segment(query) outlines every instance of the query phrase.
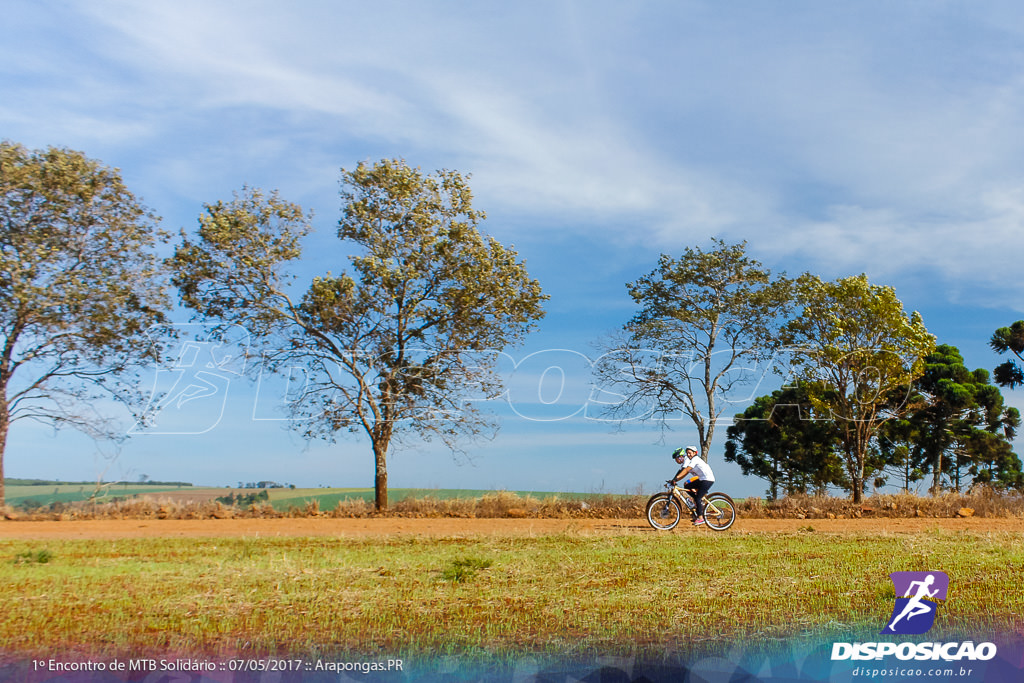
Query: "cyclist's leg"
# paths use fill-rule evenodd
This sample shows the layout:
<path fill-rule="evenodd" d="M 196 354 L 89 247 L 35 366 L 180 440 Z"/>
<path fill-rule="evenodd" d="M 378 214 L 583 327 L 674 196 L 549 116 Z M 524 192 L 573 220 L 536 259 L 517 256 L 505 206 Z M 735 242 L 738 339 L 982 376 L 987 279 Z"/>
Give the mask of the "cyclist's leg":
<path fill-rule="evenodd" d="M 682 488 L 694 503 L 694 509 L 696 509 L 700 500 L 703 496 L 699 495 L 695 487 L 698 481 L 695 479 L 686 482 Z"/>
<path fill-rule="evenodd" d="M 710 481 L 699 480 L 693 484 L 695 492 L 696 508 L 696 515 L 699 519 L 703 517 L 705 509 L 704 499 L 711 488 L 714 482 Z"/>

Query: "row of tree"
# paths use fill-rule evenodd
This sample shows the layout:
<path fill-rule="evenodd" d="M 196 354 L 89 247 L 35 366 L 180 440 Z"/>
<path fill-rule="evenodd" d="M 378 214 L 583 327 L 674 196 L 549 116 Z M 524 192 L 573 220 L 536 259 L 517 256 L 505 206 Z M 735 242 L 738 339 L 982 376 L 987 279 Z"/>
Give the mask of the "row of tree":
<path fill-rule="evenodd" d="M 882 407 L 893 416 L 881 425 L 865 459 L 865 475 L 877 488 L 893 483 L 906 491 L 931 475 L 930 491 L 937 492 L 947 488 L 960 492 L 967 481 L 1024 489 L 1024 472 L 1011 444 L 1021 422 L 1018 409 L 1006 406 L 998 388 L 990 384 L 986 369 L 968 370 L 957 348 L 943 344 L 926 356 L 924 372 L 911 383 L 909 395 L 901 391 L 889 397 L 896 404 Z M 831 485 L 851 491 L 853 485 L 843 447 L 841 423 L 819 409 L 834 402 L 834 390 L 825 383 L 804 381 L 757 398 L 728 428 L 724 459 L 739 464 L 743 473 L 767 480 L 769 498 L 796 493 L 824 493 Z"/>
<path fill-rule="evenodd" d="M 169 258 L 158 258 L 158 248 L 171 242 L 155 215 L 126 189 L 118 172 L 76 151 L 54 148 L 35 152 L 5 141 L 0 150 L 0 506 L 3 502 L 3 454 L 10 424 L 28 418 L 111 438 L 125 434 L 91 409 L 103 398 L 117 398 L 142 422 L 160 398 L 140 394 L 136 372 L 163 359 L 173 327 L 168 324 L 172 287 L 195 318 L 223 331 L 239 325 L 250 334 L 251 371 L 303 368 L 309 383 L 290 405 L 292 424 L 308 437 L 332 440 L 345 430 L 365 433 L 373 449 L 377 508 L 387 507 L 387 454 L 397 438 L 438 438 L 457 450 L 462 438 L 492 434 L 495 424 L 479 405 L 503 391 L 496 369 L 479 351 L 500 349 L 524 339 L 543 315 L 545 296 L 514 250 L 479 232 L 484 213 L 474 208 L 467 179 L 452 170 L 425 174 L 400 160 L 385 160 L 342 171 L 342 213 L 337 232 L 350 269 L 299 281 L 303 238 L 312 231 L 311 216 L 299 206 L 251 187 L 205 207 L 195 234 L 182 233 Z M 841 484 L 858 499 L 868 477 L 903 466 L 907 483 L 920 473 L 1012 482 L 1013 453 L 1004 448 L 1019 416 L 961 375 L 925 379 L 938 351 L 917 313 L 906 315 L 891 288 L 872 286 L 863 275 L 826 283 L 810 273 L 794 279 L 773 275 L 738 246 L 715 240 L 713 250 L 687 249 L 680 260 L 663 255 L 656 270 L 628 286 L 640 311 L 605 343 L 609 350 L 595 370 L 598 382 L 622 394 L 609 407 L 609 415 L 665 422 L 682 413 L 694 421 L 705 457 L 728 397 L 751 378 L 744 369 L 784 355 L 792 366 L 791 387 L 754 403 L 762 416 L 737 423 L 729 453 L 751 473 L 768 478 L 777 491 Z M 1021 356 L 1024 322 L 993 336 L 992 347 Z M 1011 362 L 996 369 L 997 382 L 1021 383 L 1020 368 Z M 981 408 L 989 422 L 971 421 L 964 392 Z M 781 421 L 787 404 L 805 419 Z M 951 436 L 938 438 L 939 423 Z"/>
<path fill-rule="evenodd" d="M 491 422 L 479 409 L 479 399 L 499 396 L 500 386 L 495 367 L 477 352 L 502 348 L 523 338 L 543 315 L 541 289 L 513 250 L 478 232 L 484 213 L 473 208 L 470 187 L 459 173 L 446 170 L 427 175 L 399 160 L 385 160 L 342 171 L 343 214 L 336 230 L 352 269 L 297 283 L 302 238 L 311 231 L 311 216 L 298 205 L 247 187 L 228 200 L 206 205 L 195 236 L 183 233 L 170 258 L 159 259 L 156 249 L 171 238 L 158 227 L 159 219 L 126 189 L 118 171 L 73 150 L 53 148 L 36 152 L 6 141 L 0 145 L 0 485 L 0 506 L 3 502 L 3 455 L 10 425 L 20 419 L 80 428 L 97 437 L 120 438 L 125 433 L 91 409 L 105 398 L 119 399 L 144 424 L 148 407 L 160 405 L 160 398 L 139 393 L 138 369 L 160 362 L 175 329 L 167 323 L 173 285 L 182 304 L 215 329 L 245 328 L 251 338 L 252 371 L 302 367 L 310 383 L 291 405 L 293 424 L 309 436 L 332 440 L 341 431 L 360 431 L 368 435 L 375 457 L 377 507 L 387 506 L 387 453 L 394 439 L 410 432 L 425 438 L 437 436 L 456 448 L 458 436 L 484 434 Z"/>
<path fill-rule="evenodd" d="M 739 463 L 744 473 L 767 479 L 769 496 L 842 487 L 859 503 L 869 481 L 881 487 L 892 477 L 905 488 L 931 473 L 934 492 L 947 485 L 959 490 L 967 480 L 1024 488 L 1024 475 L 1011 443 L 1021 422 L 1018 410 L 1007 406 L 985 370 L 968 371 L 957 348 L 937 345 L 917 312 L 907 313 L 891 287 L 871 285 L 863 275 L 826 282 L 811 273 L 793 279 L 775 275 L 745 254 L 745 244 L 730 245 L 716 239 L 713 250 L 687 249 L 680 260 L 663 255 L 656 270 L 628 286 L 641 311 L 610 340 L 597 371 L 603 387 L 617 388 L 624 399 L 611 405 L 608 413 L 621 419 L 671 420 L 683 414 L 693 422 L 706 458 L 722 415 L 740 389 L 762 379 L 763 374 L 751 370 L 768 364 L 785 369 L 782 389 L 756 399 L 728 428 L 725 459 Z M 994 350 L 1020 356 L 1024 350 L 1024 321 L 996 331 L 990 342 Z M 996 369 L 996 382 L 1008 388 L 1022 383 L 1020 367 L 1011 360 Z"/>

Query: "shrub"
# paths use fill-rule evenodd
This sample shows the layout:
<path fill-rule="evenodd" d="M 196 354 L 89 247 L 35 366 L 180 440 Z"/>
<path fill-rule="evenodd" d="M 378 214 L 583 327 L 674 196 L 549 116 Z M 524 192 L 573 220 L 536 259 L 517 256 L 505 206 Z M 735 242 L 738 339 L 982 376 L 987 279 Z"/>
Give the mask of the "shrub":
<path fill-rule="evenodd" d="M 453 583 L 459 583 L 464 582 L 475 576 L 478 571 L 488 568 L 494 563 L 490 560 L 472 557 L 462 557 L 454 559 L 449 566 L 442 570 L 441 576 L 442 580 Z"/>
<path fill-rule="evenodd" d="M 53 553 L 45 548 L 37 551 L 25 551 L 16 555 L 13 562 L 15 564 L 47 564 L 53 557 Z"/>

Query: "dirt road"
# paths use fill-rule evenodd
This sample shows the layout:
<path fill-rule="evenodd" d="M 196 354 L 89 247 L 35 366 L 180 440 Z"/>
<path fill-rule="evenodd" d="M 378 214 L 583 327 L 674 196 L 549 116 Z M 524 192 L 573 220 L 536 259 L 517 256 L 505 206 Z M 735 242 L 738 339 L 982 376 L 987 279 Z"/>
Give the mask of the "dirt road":
<path fill-rule="evenodd" d="M 585 535 L 673 533 L 715 533 L 705 529 L 695 529 L 685 524 L 671 532 L 655 532 L 641 519 L 513 519 L 387 518 L 341 519 L 320 517 L 316 518 L 192 520 L 150 520 L 142 519 L 67 521 L 0 521 L 0 539 L 117 539 L 155 537 L 293 537 L 300 536 L 381 537 L 404 535 L 441 536 L 514 535 L 524 536 L 565 533 Z M 1024 535 L 1024 518 L 973 518 L 962 519 L 915 518 L 911 519 L 849 519 L 839 520 L 817 519 L 740 519 L 726 534 L 763 534 L 809 532 L 833 534 L 898 534 L 937 530 L 972 533 L 1005 532 Z"/>

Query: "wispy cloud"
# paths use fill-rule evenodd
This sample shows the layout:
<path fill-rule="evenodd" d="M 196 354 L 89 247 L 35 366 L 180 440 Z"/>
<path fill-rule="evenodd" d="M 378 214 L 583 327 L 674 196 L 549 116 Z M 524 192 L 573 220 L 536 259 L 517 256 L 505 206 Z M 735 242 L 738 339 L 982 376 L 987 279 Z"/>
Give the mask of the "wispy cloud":
<path fill-rule="evenodd" d="M 699 3 L 640 12 L 612 4 L 571 3 L 458 11 L 446 6 L 399 3 L 341 9 L 333 3 L 136 3 L 119 1 L 83 4 L 60 18 L 25 3 L 18 26 L 42 46 L 31 52 L 11 43 L 7 54 L 24 53 L 21 78 L 9 79 L 0 117 L 11 131 L 45 128 L 57 137 L 148 151 L 153 165 L 144 173 L 153 185 L 197 199 L 245 182 L 289 187 L 332 208 L 337 167 L 373 156 L 402 155 L 421 165 L 470 171 L 482 205 L 538 226 L 671 250 L 717 234 L 750 240 L 753 248 L 790 269 L 811 263 L 826 269 L 890 274 L 923 270 L 946 282 L 976 283 L 1011 300 L 1017 253 L 1024 251 L 1018 188 L 1023 180 L 1024 50 L 994 10 L 963 17 L 947 6 L 925 11 L 899 6 L 875 12 L 814 5 L 783 13 L 750 7 L 726 11 Z"/>

